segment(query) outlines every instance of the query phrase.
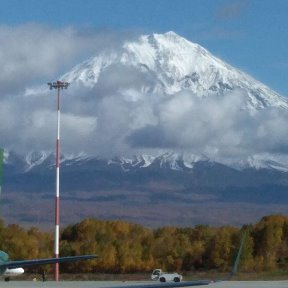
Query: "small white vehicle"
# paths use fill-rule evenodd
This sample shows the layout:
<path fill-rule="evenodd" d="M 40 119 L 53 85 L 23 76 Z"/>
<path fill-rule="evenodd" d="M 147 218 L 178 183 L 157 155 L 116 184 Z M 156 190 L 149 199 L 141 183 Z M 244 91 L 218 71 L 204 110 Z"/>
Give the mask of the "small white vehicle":
<path fill-rule="evenodd" d="M 175 272 L 173 273 L 164 272 L 160 269 L 154 269 L 151 275 L 151 279 L 154 280 L 159 280 L 161 282 L 172 282 L 170 281 L 178 282 L 182 281 L 183 276 Z"/>

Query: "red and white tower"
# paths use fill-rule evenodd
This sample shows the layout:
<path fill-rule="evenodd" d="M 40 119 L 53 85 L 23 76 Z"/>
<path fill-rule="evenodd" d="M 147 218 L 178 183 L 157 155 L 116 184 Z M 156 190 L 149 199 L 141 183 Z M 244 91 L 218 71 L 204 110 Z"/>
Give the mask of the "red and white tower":
<path fill-rule="evenodd" d="M 56 187 L 55 210 L 55 232 L 54 253 L 56 258 L 60 257 L 59 256 L 59 234 L 60 236 L 59 230 L 60 208 L 60 195 L 59 191 L 60 177 L 60 126 L 60 90 L 67 89 L 69 85 L 69 83 L 68 82 L 56 81 L 58 82 L 48 83 L 50 90 L 55 89 L 57 89 L 57 128 L 56 151 Z M 54 279 L 55 281 L 59 281 L 59 263 L 55 263 Z"/>

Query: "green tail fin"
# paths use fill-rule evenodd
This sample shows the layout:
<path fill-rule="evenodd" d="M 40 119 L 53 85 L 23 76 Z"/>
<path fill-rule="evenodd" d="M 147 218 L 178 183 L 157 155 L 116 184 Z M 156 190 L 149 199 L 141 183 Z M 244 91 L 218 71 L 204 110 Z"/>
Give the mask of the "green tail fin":
<path fill-rule="evenodd" d="M 229 279 L 236 274 L 239 265 L 240 259 L 244 245 L 246 238 L 247 231 L 246 233 L 245 231 L 242 237 L 240 246 L 235 260 L 233 268 L 230 274 Z"/>
<path fill-rule="evenodd" d="M 8 254 L 1 250 L 0 251 L 0 263 L 6 262 L 10 259 L 9 258 Z"/>

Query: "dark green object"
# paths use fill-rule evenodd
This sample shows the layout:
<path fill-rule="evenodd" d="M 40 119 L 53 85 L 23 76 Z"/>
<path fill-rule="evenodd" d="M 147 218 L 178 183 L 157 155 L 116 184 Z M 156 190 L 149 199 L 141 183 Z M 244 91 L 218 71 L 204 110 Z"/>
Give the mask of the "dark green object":
<path fill-rule="evenodd" d="M 239 265 L 240 259 L 244 245 L 246 238 L 246 233 L 245 231 L 242 237 L 240 246 L 236 257 L 234 265 L 229 278 L 230 278 L 236 274 L 237 272 L 237 270 Z"/>

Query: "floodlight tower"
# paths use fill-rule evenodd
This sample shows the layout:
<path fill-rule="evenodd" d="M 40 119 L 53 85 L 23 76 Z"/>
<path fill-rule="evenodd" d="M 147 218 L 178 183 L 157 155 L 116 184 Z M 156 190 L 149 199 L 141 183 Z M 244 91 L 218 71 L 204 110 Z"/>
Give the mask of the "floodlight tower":
<path fill-rule="evenodd" d="M 50 90 L 55 89 L 57 89 L 57 129 L 56 150 L 56 188 L 55 209 L 55 237 L 54 248 L 55 258 L 59 258 L 59 225 L 60 213 L 59 182 L 60 184 L 59 179 L 60 173 L 59 175 L 60 167 L 60 90 L 67 89 L 70 83 L 66 82 L 58 81 L 52 83 L 48 83 Z M 54 279 L 55 281 L 59 281 L 59 263 L 56 263 L 55 266 L 54 275 Z"/>

